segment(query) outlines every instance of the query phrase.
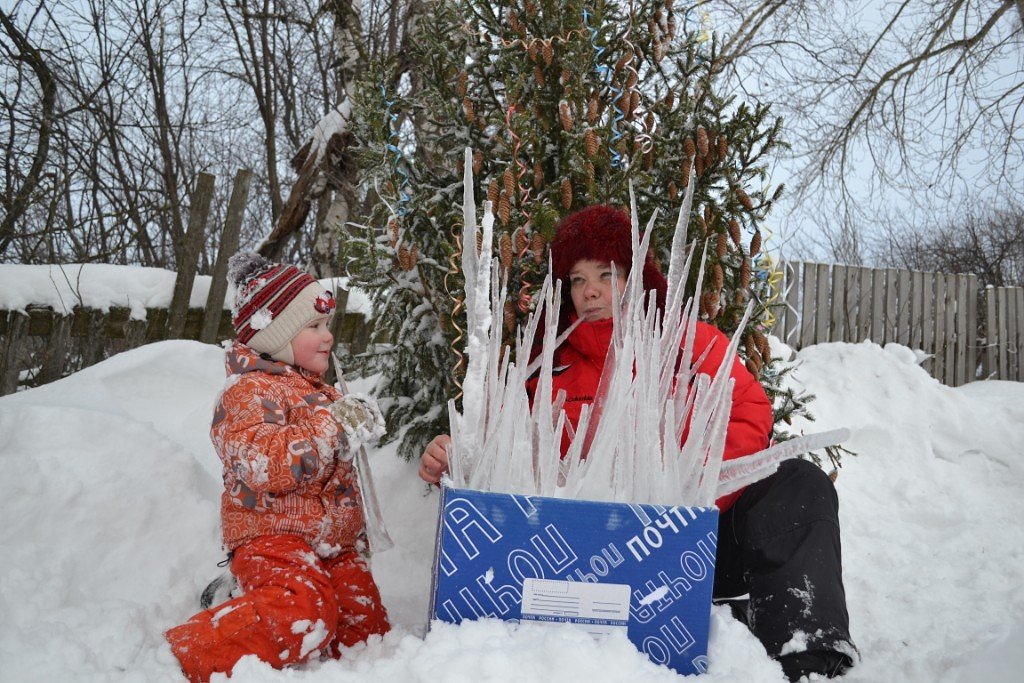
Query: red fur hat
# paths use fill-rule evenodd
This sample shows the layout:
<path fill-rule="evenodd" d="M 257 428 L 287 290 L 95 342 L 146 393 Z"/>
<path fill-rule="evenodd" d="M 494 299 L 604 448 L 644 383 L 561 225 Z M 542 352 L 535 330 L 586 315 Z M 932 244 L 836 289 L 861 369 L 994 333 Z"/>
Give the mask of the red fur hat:
<path fill-rule="evenodd" d="M 609 205 L 593 205 L 565 217 L 559 224 L 551 246 L 553 277 L 563 280 L 563 293 L 568 293 L 568 275 L 574 264 L 581 260 L 590 260 L 615 263 L 617 269 L 628 274 L 632 262 L 631 219 L 625 212 Z M 643 272 L 643 285 L 646 290 L 654 290 L 659 308 L 664 308 L 667 290 L 667 281 L 656 265 L 649 250 L 645 258 Z"/>

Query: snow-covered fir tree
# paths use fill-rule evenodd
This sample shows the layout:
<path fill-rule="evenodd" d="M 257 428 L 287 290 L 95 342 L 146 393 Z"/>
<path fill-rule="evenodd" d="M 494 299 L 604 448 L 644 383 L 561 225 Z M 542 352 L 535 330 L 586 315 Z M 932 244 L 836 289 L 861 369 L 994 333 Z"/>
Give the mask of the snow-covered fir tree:
<path fill-rule="evenodd" d="M 772 392 L 777 385 L 765 332 L 772 315 L 771 262 L 762 251 L 761 223 L 783 188 L 766 186 L 769 155 L 780 146 L 779 123 L 763 105 L 752 105 L 716 94 L 716 42 L 691 15 L 674 12 L 672 0 L 638 0 L 629 4 L 602 0 L 441 0 L 420 17 L 414 51 L 400 64 L 381 65 L 368 74 L 357 97 L 356 128 L 360 155 L 377 209 L 361 234 L 348 242 L 346 255 L 357 281 L 374 299 L 377 344 L 361 359 L 361 371 L 380 373 L 389 434 L 405 429 L 400 454 L 415 458 L 430 437 L 447 430 L 446 400 L 460 392 L 465 325 L 458 257 L 461 251 L 463 150 L 471 147 L 477 198 L 492 200 L 497 216 L 496 253 L 511 288 L 502 323 L 511 331 L 530 308 L 547 264 L 546 250 L 560 217 L 595 202 L 628 206 L 629 185 L 634 187 L 641 217 L 659 211 L 651 248 L 666 255 L 683 191 L 692 172 L 697 182 L 689 234 L 700 250 L 707 250 L 706 274 L 698 293 L 701 316 L 727 332 L 741 334 L 741 355 Z M 776 421 L 804 408 L 803 397 L 788 395 Z M 755 308 L 745 329 L 735 330 L 750 299 Z"/>

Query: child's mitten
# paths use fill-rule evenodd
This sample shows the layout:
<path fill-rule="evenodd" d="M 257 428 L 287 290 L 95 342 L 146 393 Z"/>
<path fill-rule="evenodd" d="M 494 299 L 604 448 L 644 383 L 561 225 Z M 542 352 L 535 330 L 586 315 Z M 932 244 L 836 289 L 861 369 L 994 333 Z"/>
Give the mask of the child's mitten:
<path fill-rule="evenodd" d="M 330 411 L 332 416 L 346 435 L 351 451 L 355 451 L 366 443 L 374 443 L 386 434 L 385 422 L 376 401 L 370 396 L 355 393 L 351 393 L 343 396 L 338 400 L 331 404 Z"/>

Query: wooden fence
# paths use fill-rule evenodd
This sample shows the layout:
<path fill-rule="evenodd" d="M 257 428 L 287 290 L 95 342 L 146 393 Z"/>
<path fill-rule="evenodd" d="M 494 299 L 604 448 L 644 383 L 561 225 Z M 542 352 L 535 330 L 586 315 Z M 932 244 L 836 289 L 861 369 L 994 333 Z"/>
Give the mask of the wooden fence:
<path fill-rule="evenodd" d="M 50 382 L 94 364 L 119 352 L 157 341 L 175 338 L 217 342 L 234 337 L 230 311 L 224 310 L 214 314 L 212 325 L 206 322 L 211 319 L 203 309 L 196 308 L 186 309 L 180 331 L 174 337 L 167 334 L 170 309 L 148 308 L 146 320 L 130 320 L 129 308 L 112 308 L 107 312 L 77 306 L 69 315 L 58 314 L 48 307 L 30 307 L 27 312 L 13 311 L 0 311 L 0 396 L 12 393 L 20 387 L 33 387 Z M 368 344 L 372 327 L 361 313 L 349 312 L 335 316 L 332 330 L 338 343 L 346 345 L 349 353 L 360 353 Z M 347 292 L 340 290 L 336 292 L 339 312 L 344 310 Z M 214 332 L 203 339 L 203 331 L 211 328 Z"/>
<path fill-rule="evenodd" d="M 921 365 L 934 377 L 951 387 L 984 378 L 1024 380 L 1024 365 L 1019 362 L 1024 341 L 1024 288 L 989 288 L 979 291 L 977 277 L 969 274 L 947 274 L 814 263 L 783 262 L 783 276 L 773 332 L 796 350 L 820 342 L 858 342 L 868 339 L 880 344 L 894 342 L 925 351 L 930 357 Z"/>

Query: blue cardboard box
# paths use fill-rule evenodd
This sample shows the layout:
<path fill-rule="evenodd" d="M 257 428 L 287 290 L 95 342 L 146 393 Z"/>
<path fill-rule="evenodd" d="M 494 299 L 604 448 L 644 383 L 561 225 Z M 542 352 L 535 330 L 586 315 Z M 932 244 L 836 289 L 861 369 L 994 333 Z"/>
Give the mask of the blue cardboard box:
<path fill-rule="evenodd" d="M 707 645 L 717 539 L 718 508 L 693 508 L 570 500 L 485 492 L 444 487 L 441 496 L 430 609 L 431 618 L 453 623 L 487 616 L 512 621 L 577 624 L 599 637 L 615 631 L 625 631 L 629 639 L 654 662 L 664 664 L 682 674 L 704 673 L 707 667 Z"/>

